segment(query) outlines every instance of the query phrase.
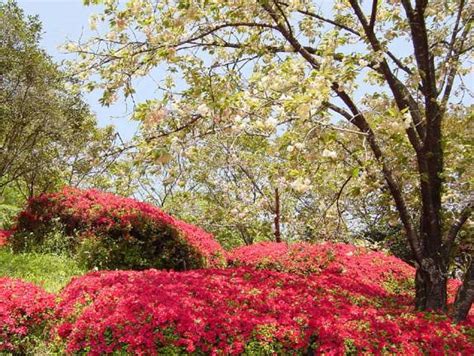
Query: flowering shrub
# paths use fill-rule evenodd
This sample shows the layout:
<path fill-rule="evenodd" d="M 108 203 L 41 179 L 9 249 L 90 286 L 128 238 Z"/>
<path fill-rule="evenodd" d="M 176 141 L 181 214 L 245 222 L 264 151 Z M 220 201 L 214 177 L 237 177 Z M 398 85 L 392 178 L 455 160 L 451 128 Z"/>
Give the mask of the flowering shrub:
<path fill-rule="evenodd" d="M 330 243 L 326 242 L 317 244 L 304 243 L 304 242 L 288 244 L 286 243 L 263 242 L 234 249 L 229 255 L 229 263 L 240 266 L 250 266 L 264 269 L 268 269 L 301 274 L 317 273 L 328 269 L 332 271 L 341 270 L 353 270 L 360 271 L 360 267 L 366 269 L 360 274 L 384 272 L 379 269 L 373 270 L 374 265 L 384 265 L 384 269 L 399 276 L 408 277 L 412 276 L 414 272 L 413 268 L 396 257 L 389 256 L 381 252 L 372 251 L 364 248 L 342 243 Z"/>
<path fill-rule="evenodd" d="M 245 266 L 260 269 L 268 269 L 278 271 L 295 273 L 301 275 L 318 274 L 320 279 L 331 281 L 334 286 L 341 285 L 353 285 L 353 290 L 362 289 L 375 292 L 371 296 L 384 295 L 388 292 L 411 298 L 414 292 L 414 282 L 415 268 L 396 257 L 377 251 L 373 251 L 365 248 L 343 243 L 321 243 L 317 244 L 303 243 L 295 243 L 291 244 L 270 242 L 264 242 L 245 246 L 232 250 L 228 255 L 228 263 L 233 266 Z M 448 302 L 453 302 L 457 290 L 462 283 L 458 280 L 450 279 L 448 283 Z"/>
<path fill-rule="evenodd" d="M 9 237 L 12 235 L 12 231 L 8 230 L 0 230 L 0 247 L 7 245 Z"/>
<path fill-rule="evenodd" d="M 152 205 L 127 198 L 94 190 L 81 190 L 73 188 L 65 188 L 61 192 L 41 195 L 30 200 L 26 208 L 18 215 L 17 232 L 13 237 L 13 246 L 17 250 L 40 249 L 44 246 L 57 245 L 58 234 L 52 233 L 59 228 L 63 233 L 58 235 L 61 243 L 66 245 L 66 249 L 76 256 L 89 267 L 132 269 L 141 269 L 149 267 L 180 269 L 186 269 L 222 265 L 224 261 L 224 251 L 212 235 L 199 228 L 174 218 Z"/>
<path fill-rule="evenodd" d="M 375 283 L 355 284 L 338 274 L 313 274 L 306 276 L 243 267 L 219 270 L 209 269 L 181 272 L 169 272 L 156 270 L 95 272 L 75 279 L 63 290 L 56 312 L 59 321 L 53 333 L 69 354 L 85 352 L 94 355 L 117 352 L 146 355 L 194 353 L 199 354 L 305 354 L 309 352 L 331 355 L 366 353 L 395 353 L 413 355 L 473 354 L 474 349 L 465 330 L 474 326 L 472 319 L 464 324 L 455 326 L 446 318 L 413 312 L 410 298 L 375 287 Z"/>
<path fill-rule="evenodd" d="M 414 269 L 395 258 L 379 253 L 342 244 L 303 244 L 291 245 L 266 243 L 235 250 L 231 255 L 233 263 L 243 266 L 224 269 L 204 269 L 182 272 L 150 270 L 140 271 L 101 271 L 74 278 L 60 293 L 56 305 L 52 296 L 31 284 L 5 278 L 0 280 L 0 351 L 26 352 L 34 335 L 42 335 L 49 340 L 44 353 L 101 355 L 106 353 L 147 355 L 168 354 L 247 354 L 251 355 L 272 354 L 399 354 L 416 355 L 473 354 L 472 332 L 474 325 L 472 314 L 465 323 L 454 325 L 447 317 L 416 312 L 412 308 L 412 288 L 406 288 Z M 48 334 L 42 332 L 45 322 L 51 327 Z M 297 273 L 272 271 L 268 268 L 293 271 Z M 450 283 L 450 291 L 460 283 Z"/>
<path fill-rule="evenodd" d="M 30 343 L 34 342 L 35 336 L 38 337 L 42 334 L 46 321 L 50 318 L 55 302 L 55 297 L 33 284 L 21 281 L 21 280 L 2 277 L 0 280 L 0 353 L 7 352 L 24 352 Z"/>
<path fill-rule="evenodd" d="M 323 274 L 323 276 L 342 277 L 353 283 L 368 283 L 377 288 L 389 287 L 391 281 L 394 288 L 404 285 L 410 287 L 410 280 L 414 277 L 415 269 L 398 258 L 352 245 L 341 243 L 321 243 L 317 244 L 303 243 L 288 244 L 284 243 L 264 242 L 234 249 L 228 256 L 230 264 L 236 266 L 248 266 L 260 269 L 269 269 L 284 272 L 296 273 L 302 275 L 315 274 Z"/>

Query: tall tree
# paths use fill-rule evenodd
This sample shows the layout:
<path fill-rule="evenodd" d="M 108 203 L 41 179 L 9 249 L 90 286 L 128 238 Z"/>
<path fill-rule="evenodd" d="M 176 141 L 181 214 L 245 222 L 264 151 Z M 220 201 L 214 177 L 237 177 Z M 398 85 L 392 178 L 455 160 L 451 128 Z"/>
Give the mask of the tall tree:
<path fill-rule="evenodd" d="M 122 6 L 116 1 L 104 1 L 105 11 L 91 19 L 92 27 L 97 20 L 108 21 L 110 31 L 104 36 L 98 35 L 86 43 L 71 45 L 84 59 L 77 64 L 76 70 L 100 75 L 104 81 L 88 83 L 90 88 L 100 87 L 104 89 L 103 103 L 113 100 L 118 89 L 123 88 L 126 95 L 133 94 L 133 78 L 148 73 L 159 64 L 167 63 L 171 77 L 180 73 L 190 86 L 187 90 L 187 107 L 196 111 L 204 101 L 213 110 L 201 116 L 214 124 L 229 121 L 258 109 L 260 116 L 275 116 L 274 103 L 279 103 L 287 115 L 296 114 L 302 121 L 319 115 L 330 125 L 331 112 L 345 120 L 364 137 L 394 202 L 417 265 L 416 280 L 416 305 L 421 310 L 445 311 L 447 307 L 446 289 L 448 268 L 458 234 L 470 217 L 473 205 L 472 196 L 465 196 L 463 200 L 444 204 L 445 172 L 444 152 L 445 138 L 443 124 L 454 105 L 464 106 L 463 95 L 470 95 L 464 84 L 472 48 L 472 4 L 464 0 L 413 0 L 361 2 L 357 0 L 337 1 L 332 8 L 325 7 L 326 2 L 265 0 L 253 1 L 170 1 L 133 0 Z M 397 172 L 387 153 L 387 146 L 393 143 L 382 141 L 381 130 L 392 122 L 399 125 L 397 139 L 409 142 L 411 160 L 404 169 L 417 175 L 416 186 L 404 187 L 403 172 Z M 383 101 L 387 111 L 385 115 L 374 117 L 370 114 L 378 99 Z M 356 90 L 363 79 L 373 84 L 372 93 L 365 87 L 365 93 Z M 407 189 L 415 189 L 418 198 L 411 206 L 407 199 Z M 202 73 L 215 74 L 215 81 L 204 83 Z M 187 124 L 201 126 L 203 121 L 193 116 Z M 229 88 L 237 80 L 240 90 L 223 91 L 227 84 Z M 472 293 L 460 293 L 469 300 L 461 305 L 472 304 Z M 219 92 L 212 90 L 214 82 L 221 82 Z M 86 4 L 103 2 L 87 0 Z"/>
<path fill-rule="evenodd" d="M 70 91 L 66 75 L 39 46 L 41 25 L 37 17 L 26 17 L 13 0 L 0 4 L 0 192 L 8 185 L 15 185 L 26 198 L 47 190 L 55 189 L 58 185 L 69 184 L 74 185 L 82 183 L 97 170 L 101 162 L 100 155 L 109 149 L 116 135 L 111 128 L 101 129 L 97 127 L 95 118 L 79 94 Z"/>

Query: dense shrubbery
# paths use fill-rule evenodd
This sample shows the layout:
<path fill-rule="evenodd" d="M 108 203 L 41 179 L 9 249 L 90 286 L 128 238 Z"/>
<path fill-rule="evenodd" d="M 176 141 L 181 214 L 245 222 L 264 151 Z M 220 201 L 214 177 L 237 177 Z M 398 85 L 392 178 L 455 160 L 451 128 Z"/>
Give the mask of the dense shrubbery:
<path fill-rule="evenodd" d="M 17 352 L 21 354 L 29 347 L 33 345 L 38 338 L 44 337 L 43 333 L 46 322 L 50 319 L 55 303 L 54 295 L 48 293 L 33 284 L 16 279 L 4 278 L 0 277 L 0 353 L 5 352 Z"/>
<path fill-rule="evenodd" d="M 413 277 L 415 270 L 398 258 L 364 248 L 342 243 L 322 243 L 318 244 L 302 243 L 285 244 L 285 243 L 264 242 L 234 249 L 229 256 L 229 262 L 236 266 L 250 266 L 262 269 L 270 269 L 278 271 L 302 274 L 318 273 L 324 271 L 340 271 L 344 273 L 354 273 L 358 276 L 366 276 L 372 281 L 374 277 L 379 281 L 382 274 L 406 278 Z"/>
<path fill-rule="evenodd" d="M 74 279 L 60 292 L 47 344 L 50 351 L 62 353 L 98 355 L 103 353 L 152 354 L 302 354 L 313 351 L 330 355 L 369 353 L 395 353 L 412 355 L 433 354 L 473 354 L 472 333 L 474 325 L 472 316 L 464 324 L 454 325 L 447 317 L 415 312 L 412 306 L 413 299 L 411 282 L 412 268 L 394 257 L 342 244 L 301 244 L 291 245 L 268 243 L 238 249 L 231 254 L 234 263 L 246 266 L 223 269 L 204 269 L 182 272 L 150 270 L 142 271 L 110 271 L 94 272 Z M 2 314 L 2 320 L 8 319 L 11 308 Z M 293 271 L 297 273 L 271 271 L 265 268 Z M 8 335 L 6 342 L 10 343 L 16 336 Z M 21 285 L 17 294 L 22 295 L 23 291 Z"/>
<path fill-rule="evenodd" d="M 415 272 L 414 268 L 405 263 L 398 258 L 364 248 L 342 243 L 322 243 L 318 244 L 302 243 L 288 244 L 284 243 L 264 242 L 235 249 L 229 256 L 229 264 L 236 266 L 243 266 L 254 267 L 258 269 L 267 269 L 284 272 L 296 273 L 301 275 L 322 274 L 321 278 L 328 276 L 337 280 L 336 283 L 347 283 L 355 288 L 367 288 L 367 290 L 376 290 L 376 295 L 384 289 L 396 288 L 400 292 L 401 285 L 405 287 L 403 292 L 411 293 L 413 289 L 413 277 Z"/>
<path fill-rule="evenodd" d="M 154 206 L 131 199 L 93 190 L 82 190 L 66 187 L 62 192 L 41 195 L 30 200 L 25 210 L 19 214 L 15 235 L 11 238 L 15 251 L 49 251 L 53 250 L 67 251 L 76 257 L 88 267 L 98 267 L 104 269 L 142 269 L 151 267 L 182 270 L 205 267 L 216 267 L 224 264 L 224 251 L 212 235 L 197 227 L 175 219 Z"/>
<path fill-rule="evenodd" d="M 56 316 L 62 321 L 55 330 L 69 352 L 74 353 L 88 350 L 92 355 L 121 350 L 133 354 L 201 353 L 210 354 L 239 354 L 245 351 L 251 354 L 269 354 L 276 352 L 287 354 L 301 354 L 314 349 L 319 353 L 336 354 L 386 351 L 388 353 L 413 354 L 439 354 L 460 352 L 468 354 L 474 350 L 461 326 L 453 326 L 448 319 L 413 312 L 411 296 L 378 286 L 378 281 L 368 281 L 361 275 L 358 280 L 330 269 L 318 274 L 303 276 L 244 267 L 221 270 L 201 270 L 178 273 L 152 270 L 141 272 L 122 271 L 108 272 L 94 272 L 76 279 L 62 292 Z"/>
<path fill-rule="evenodd" d="M 151 270 L 141 271 L 102 271 L 75 278 L 60 292 L 55 305 L 53 296 L 29 284 L 9 279 L 0 279 L 0 304 L 0 349 L 18 352 L 31 351 L 32 341 L 42 336 L 44 352 L 99 355 L 107 353 L 152 355 L 157 354 L 307 354 L 312 352 L 330 355 L 369 353 L 432 354 L 473 354 L 472 333 L 474 322 L 472 315 L 464 324 L 454 325 L 447 317 L 414 312 L 413 307 L 413 268 L 395 257 L 345 244 L 261 243 L 236 249 L 226 254 L 233 269 L 203 269 L 181 272 Z M 92 264 L 110 268 L 117 267 L 144 268 L 149 265 L 164 268 L 183 269 L 223 265 L 224 253 L 212 236 L 194 226 L 178 221 L 151 205 L 105 193 L 67 188 L 59 193 L 40 196 L 31 200 L 19 217 L 15 233 L 8 239 L 16 250 L 66 250 Z M 451 281 L 449 285 L 451 298 L 459 282 Z M 11 233 L 2 231 L 3 241 Z M 47 322 L 49 333 L 42 332 Z"/>
<path fill-rule="evenodd" d="M 375 296 L 383 290 L 411 297 L 414 293 L 414 282 L 415 268 L 396 257 L 362 247 L 341 243 L 325 243 L 313 244 L 301 242 L 292 244 L 269 242 L 263 242 L 234 249 L 228 256 L 228 263 L 232 266 L 242 266 L 293 273 L 301 275 L 319 274 L 321 278 L 330 277 L 336 284 L 347 285 L 352 285 L 356 288 L 367 288 L 367 290 L 377 290 Z M 454 301 L 454 296 L 461 283 L 460 281 L 451 279 L 448 283 L 448 297 L 450 302 Z"/>

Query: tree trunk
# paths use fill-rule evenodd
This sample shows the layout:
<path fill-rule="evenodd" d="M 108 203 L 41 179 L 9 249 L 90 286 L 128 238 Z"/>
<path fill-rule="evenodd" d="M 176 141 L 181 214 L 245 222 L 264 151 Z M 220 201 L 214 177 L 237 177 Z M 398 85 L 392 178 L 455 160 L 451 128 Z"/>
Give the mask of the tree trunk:
<path fill-rule="evenodd" d="M 447 312 L 447 264 L 442 251 L 442 238 L 441 225 L 439 221 L 439 211 L 438 196 L 432 192 L 423 180 L 424 179 L 420 179 L 422 202 L 422 213 L 420 217 L 421 258 L 418 258 L 418 263 L 415 280 L 416 294 L 415 304 L 417 309 L 422 311 L 426 310 L 440 312 Z M 420 163 L 420 172 L 424 170 L 422 162 Z M 433 193 L 435 197 L 431 196 Z"/>
<path fill-rule="evenodd" d="M 280 199 L 279 192 L 278 188 L 275 188 L 275 208 L 274 213 L 275 211 L 274 223 L 274 227 L 275 231 L 274 232 L 275 240 L 277 243 L 281 242 L 280 218 Z"/>
<path fill-rule="evenodd" d="M 431 258 L 426 258 L 422 260 L 422 265 L 417 268 L 415 280 L 416 294 L 415 303 L 417 309 L 421 311 L 430 310 L 441 312 L 447 312 L 447 280 L 445 268 L 441 262 L 435 262 L 435 260 Z"/>
<path fill-rule="evenodd" d="M 467 317 L 471 308 L 474 298 L 474 264 L 472 260 L 471 261 L 469 267 L 465 274 L 463 284 L 459 289 L 457 293 L 456 298 L 454 305 L 454 314 L 453 316 L 455 321 L 458 322 L 465 320 Z"/>

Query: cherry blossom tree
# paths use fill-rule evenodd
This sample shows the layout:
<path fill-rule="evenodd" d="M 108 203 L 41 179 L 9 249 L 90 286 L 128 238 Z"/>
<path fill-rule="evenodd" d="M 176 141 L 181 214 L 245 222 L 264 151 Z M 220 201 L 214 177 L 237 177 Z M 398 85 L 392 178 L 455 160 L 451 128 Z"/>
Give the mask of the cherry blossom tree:
<path fill-rule="evenodd" d="M 91 18 L 91 28 L 103 29 L 103 23 L 109 26 L 106 35 L 99 32 L 85 43 L 68 44 L 69 50 L 77 52 L 80 58 L 73 69 L 87 81 L 88 89 L 103 89 L 103 104 L 113 102 L 121 88 L 127 97 L 134 94 L 134 78 L 159 71 L 163 79 L 159 84 L 164 93 L 159 100 L 144 105 L 152 112 L 172 106 L 183 114 L 160 125 L 160 130 L 182 131 L 186 127 L 189 135 L 200 135 L 234 125 L 241 120 L 252 129 L 262 128 L 268 122 L 295 122 L 305 128 L 309 136 L 313 126 L 336 126 L 361 139 L 371 153 L 366 157 L 382 176 L 393 201 L 416 263 L 416 306 L 421 310 L 447 311 L 446 288 L 448 267 L 455 254 L 459 233 L 470 218 L 473 204 L 472 195 L 465 194 L 457 199 L 445 195 L 449 179 L 462 179 L 467 170 L 459 169 L 455 174 L 446 169 L 445 155 L 446 139 L 446 118 L 456 112 L 469 112 L 470 91 L 466 86 L 472 42 L 472 4 L 464 0 L 436 1 L 415 0 L 369 1 L 348 0 L 334 2 L 332 7 L 321 1 L 240 0 L 232 1 L 167 1 L 133 0 L 123 4 L 113 0 L 87 0 L 85 4 L 102 3 L 105 11 Z M 466 273 L 466 281 L 457 301 L 457 320 L 464 318 L 474 296 L 472 273 Z M 405 149 L 399 155 L 407 158 L 401 167 L 390 153 L 392 146 Z M 459 119 L 467 125 L 468 116 Z M 335 156 L 329 149 L 325 155 Z M 387 127 L 393 133 L 387 136 Z"/>

